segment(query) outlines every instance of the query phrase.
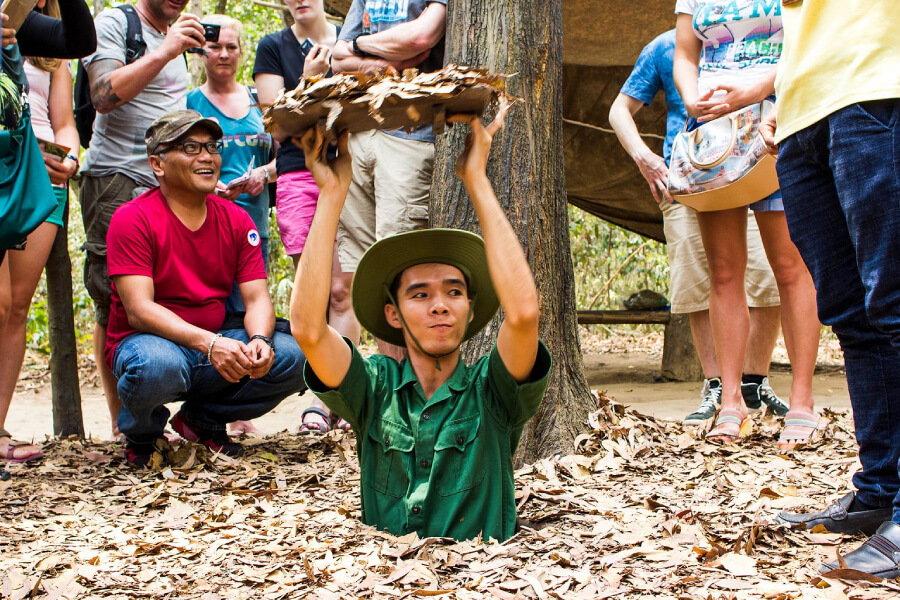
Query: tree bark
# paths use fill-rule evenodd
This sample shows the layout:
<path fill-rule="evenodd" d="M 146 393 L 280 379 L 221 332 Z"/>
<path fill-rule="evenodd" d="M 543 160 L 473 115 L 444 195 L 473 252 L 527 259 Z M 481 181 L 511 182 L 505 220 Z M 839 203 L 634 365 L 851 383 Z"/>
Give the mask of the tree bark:
<path fill-rule="evenodd" d="M 64 436 L 73 435 L 84 436 L 84 432 L 77 364 L 76 340 L 74 319 L 72 270 L 68 249 L 67 225 L 69 211 L 66 207 L 63 220 L 64 224 L 58 231 L 46 265 L 50 354 L 50 364 L 54 434 Z"/>
<path fill-rule="evenodd" d="M 496 72 L 516 74 L 507 81 L 507 91 L 525 100 L 507 115 L 505 128 L 496 136 L 487 174 L 523 246 L 534 274 L 541 300 L 541 337 L 553 355 L 554 363 L 547 392 L 537 415 L 527 424 L 517 455 L 517 463 L 531 462 L 550 455 L 571 453 L 573 439 L 582 431 L 587 414 L 595 405 L 584 375 L 576 324 L 573 269 L 570 252 L 563 158 L 562 115 L 562 0 L 543 2 L 539 11 L 527 0 L 455 0 L 448 5 L 446 62 L 486 67 Z M 432 226 L 478 230 L 476 219 L 461 182 L 454 176 L 454 163 L 463 145 L 467 128 L 455 127 L 437 141 L 431 208 Z M 468 361 L 491 350 L 501 321 L 499 316 L 463 350 Z"/>

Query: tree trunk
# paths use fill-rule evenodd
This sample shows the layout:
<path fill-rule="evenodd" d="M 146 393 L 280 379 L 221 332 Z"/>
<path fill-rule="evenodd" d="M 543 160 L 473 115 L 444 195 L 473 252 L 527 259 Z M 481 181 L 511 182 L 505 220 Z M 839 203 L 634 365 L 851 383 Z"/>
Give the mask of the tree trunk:
<path fill-rule="evenodd" d="M 67 228 L 68 218 L 68 207 L 64 213 L 64 224 L 58 231 L 46 265 L 49 324 L 50 362 L 54 434 L 63 436 L 72 435 L 84 436 L 84 432 L 77 364 L 76 341 L 74 320 L 72 271 L 68 248 Z"/>
<path fill-rule="evenodd" d="M 559 453 L 568 454 L 594 403 L 584 375 L 576 324 L 573 269 L 570 252 L 562 144 L 562 0 L 543 2 L 539 11 L 527 0 L 455 0 L 448 5 L 446 62 L 485 67 L 500 73 L 516 73 L 507 81 L 507 91 L 525 100 L 508 113 L 505 127 L 495 138 L 488 174 L 502 205 L 522 243 L 535 276 L 541 301 L 541 337 L 553 355 L 554 364 L 547 391 L 538 414 L 528 423 L 516 458 L 520 464 Z M 454 175 L 454 164 L 462 146 L 468 128 L 455 127 L 437 141 L 431 208 L 432 226 L 477 230 L 476 218 L 460 181 Z M 496 318 L 483 333 L 468 343 L 463 355 L 468 361 L 489 351 L 495 341 L 501 318 Z"/>
<path fill-rule="evenodd" d="M 188 59 L 188 67 L 193 89 L 199 87 L 202 83 L 204 72 L 201 54 L 189 53 L 185 55 L 191 58 Z M 202 0 L 190 0 L 186 11 L 197 16 L 202 21 L 204 13 Z"/>
<path fill-rule="evenodd" d="M 228 0 L 217 0 L 216 5 L 215 14 L 223 15 L 227 14 Z"/>

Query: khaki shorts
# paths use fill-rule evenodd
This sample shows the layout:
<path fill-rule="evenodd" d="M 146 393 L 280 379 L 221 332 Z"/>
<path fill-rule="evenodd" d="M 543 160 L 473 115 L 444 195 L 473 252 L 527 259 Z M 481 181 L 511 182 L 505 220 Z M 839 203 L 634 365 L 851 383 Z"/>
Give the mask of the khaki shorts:
<path fill-rule="evenodd" d="M 695 211 L 681 204 L 663 204 L 662 208 L 670 270 L 670 301 L 672 313 L 691 313 L 709 309 L 709 270 Z M 745 278 L 748 305 L 755 308 L 778 306 L 780 301 L 774 276 L 768 262 L 759 233 L 756 220 L 748 210 L 747 240 L 748 262 Z"/>
<path fill-rule="evenodd" d="M 108 274 L 106 236 L 113 213 L 118 207 L 148 190 L 122 173 L 113 175 L 96 177 L 85 175 L 82 181 L 79 194 L 86 237 L 86 241 L 83 247 L 86 252 L 84 271 L 84 280 L 85 286 L 95 305 L 95 321 L 102 325 L 108 325 L 111 296 L 111 288 Z"/>
<path fill-rule="evenodd" d="M 429 198 L 432 181 L 434 147 L 432 143 L 393 137 L 381 131 L 369 131 L 349 135 L 349 146 L 352 159 L 352 180 L 340 221 L 338 235 L 340 264 L 345 273 L 355 272 L 358 263 L 365 251 L 378 240 L 400 233 L 427 227 Z"/>

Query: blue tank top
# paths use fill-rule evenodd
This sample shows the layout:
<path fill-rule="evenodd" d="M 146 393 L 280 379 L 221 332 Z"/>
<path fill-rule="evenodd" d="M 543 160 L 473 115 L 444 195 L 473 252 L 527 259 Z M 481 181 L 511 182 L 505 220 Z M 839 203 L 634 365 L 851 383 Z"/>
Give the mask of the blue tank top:
<path fill-rule="evenodd" d="M 223 144 L 220 180 L 226 184 L 245 173 L 252 157 L 255 168 L 268 164 L 272 158 L 273 140 L 270 134 L 264 132 L 261 110 L 252 104 L 247 115 L 238 119 L 231 118 L 218 109 L 199 89 L 194 89 L 187 94 L 187 108 L 200 112 L 203 116 L 215 119 L 223 130 Z M 268 220 L 269 198 L 267 185 L 259 196 L 252 196 L 244 193 L 237 197 L 236 203 L 248 212 L 261 236 L 265 238 L 269 238 Z M 256 101 L 251 98 L 251 104 Z"/>

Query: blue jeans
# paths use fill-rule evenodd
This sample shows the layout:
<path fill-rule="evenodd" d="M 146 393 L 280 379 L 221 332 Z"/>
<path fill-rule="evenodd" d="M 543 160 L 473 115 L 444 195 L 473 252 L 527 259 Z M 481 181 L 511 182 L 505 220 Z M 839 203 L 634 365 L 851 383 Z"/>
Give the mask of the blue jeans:
<path fill-rule="evenodd" d="M 853 478 L 860 501 L 879 507 L 893 506 L 893 522 L 900 522 L 900 329 L 900 98 L 849 105 L 782 141 L 777 165 L 789 231 L 815 282 L 820 322 L 831 326 L 842 344 L 862 469 Z"/>
<path fill-rule="evenodd" d="M 235 282 L 230 296 L 226 299 L 225 304 L 226 312 L 230 313 L 245 312 L 246 310 L 241 296 L 239 290 L 238 284 Z M 268 238 L 261 238 L 260 251 L 261 249 L 265 271 L 268 275 Z"/>
<path fill-rule="evenodd" d="M 133 334 L 121 342 L 115 351 L 113 371 L 118 380 L 118 392 L 123 406 L 118 418 L 119 430 L 131 441 L 138 443 L 151 442 L 162 435 L 170 414 L 165 405 L 171 402 L 183 402 L 181 410 L 189 423 L 210 430 L 224 430 L 229 422 L 256 418 L 272 410 L 287 396 L 305 390 L 302 373 L 305 358 L 292 336 L 276 332 L 273 337 L 275 345 L 275 360 L 268 374 L 260 379 L 245 378 L 235 384 L 225 380 L 209 362 L 204 353 L 186 348 L 158 336 L 142 333 Z M 249 339 L 244 329 L 221 330 L 223 336 L 247 343 Z"/>

